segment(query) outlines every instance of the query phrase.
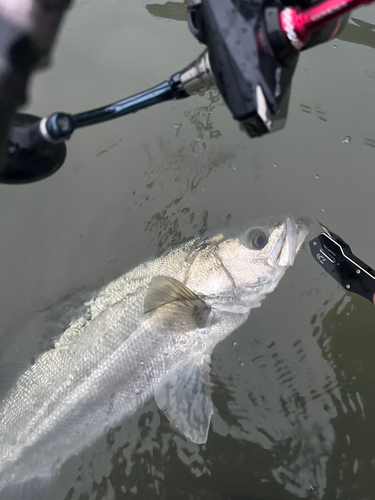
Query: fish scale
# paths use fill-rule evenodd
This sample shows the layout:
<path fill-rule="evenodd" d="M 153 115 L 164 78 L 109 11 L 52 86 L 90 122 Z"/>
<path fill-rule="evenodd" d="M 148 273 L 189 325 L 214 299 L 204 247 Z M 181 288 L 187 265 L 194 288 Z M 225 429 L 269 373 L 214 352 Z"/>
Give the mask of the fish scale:
<path fill-rule="evenodd" d="M 11 484 L 24 484 L 28 479 L 53 477 L 60 465 L 100 437 L 103 433 L 134 413 L 153 396 L 173 424 L 190 439 L 198 443 L 205 442 L 213 409 L 209 379 L 209 357 L 217 344 L 246 321 L 252 307 L 258 306 L 265 294 L 273 290 L 288 266 L 292 264 L 306 233 L 289 218 L 284 223 L 267 229 L 267 245 L 261 249 L 255 249 L 243 238 L 227 238 L 221 234 L 211 238 L 191 240 L 162 257 L 143 264 L 104 287 L 88 305 L 87 311 L 65 331 L 52 350 L 42 354 L 15 384 L 0 407 L 0 492 Z M 145 314 L 145 298 L 150 297 L 151 289 L 161 298 L 155 310 Z M 208 318 L 202 328 L 198 326 L 198 318 Z M 277 265 L 281 257 L 288 265 Z M 283 240 L 281 252 L 275 251 Z"/>

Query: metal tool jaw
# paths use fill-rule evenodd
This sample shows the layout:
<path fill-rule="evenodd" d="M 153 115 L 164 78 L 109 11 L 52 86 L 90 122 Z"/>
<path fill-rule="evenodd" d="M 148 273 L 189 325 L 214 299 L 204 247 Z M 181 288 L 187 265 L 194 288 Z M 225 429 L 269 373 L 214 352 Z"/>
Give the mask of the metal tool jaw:
<path fill-rule="evenodd" d="M 348 244 L 337 235 L 332 232 L 322 225 L 322 230 L 321 234 L 309 242 L 309 246 L 313 257 L 319 265 L 343 287 L 347 291 L 355 293 L 365 298 L 374 303 L 375 283 L 375 271 L 353 254 Z"/>

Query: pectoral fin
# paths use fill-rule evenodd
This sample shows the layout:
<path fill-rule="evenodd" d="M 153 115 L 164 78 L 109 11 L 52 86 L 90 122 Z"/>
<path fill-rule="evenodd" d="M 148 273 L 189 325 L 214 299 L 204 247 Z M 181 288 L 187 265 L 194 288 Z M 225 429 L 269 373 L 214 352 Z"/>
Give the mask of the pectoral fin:
<path fill-rule="evenodd" d="M 207 355 L 203 355 L 183 367 L 182 369 L 163 381 L 155 390 L 155 398 L 159 407 L 165 414 L 171 423 L 176 427 L 187 437 L 194 443 L 202 444 L 206 442 L 212 413 L 213 413 L 213 405 L 211 397 L 210 372 L 210 357 Z"/>
<path fill-rule="evenodd" d="M 158 312 L 163 313 L 163 317 L 173 317 L 178 318 L 181 326 L 183 325 L 189 329 L 203 328 L 206 324 L 210 311 L 210 307 L 191 290 L 178 280 L 170 277 L 161 275 L 152 278 L 144 303 L 144 313 Z"/>

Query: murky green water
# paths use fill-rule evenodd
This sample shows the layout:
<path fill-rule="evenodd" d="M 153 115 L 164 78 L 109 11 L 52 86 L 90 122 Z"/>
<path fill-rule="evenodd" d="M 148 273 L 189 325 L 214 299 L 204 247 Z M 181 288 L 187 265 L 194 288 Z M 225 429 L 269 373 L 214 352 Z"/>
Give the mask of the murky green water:
<path fill-rule="evenodd" d="M 342 236 L 362 259 L 375 266 L 375 199 L 375 82 L 374 53 L 375 7 L 358 10 L 339 39 L 303 54 L 294 79 L 287 127 L 275 135 L 252 141 L 239 131 L 217 93 L 170 104 L 164 104 L 123 119 L 77 132 L 68 145 L 68 159 L 60 173 L 36 185 L 0 188 L 1 362 L 28 359 L 45 349 L 53 335 L 64 326 L 52 315 L 48 328 L 38 328 L 45 309 L 77 290 L 100 286 L 136 264 L 191 235 L 249 221 L 268 214 L 290 213 L 316 217 Z M 234 499 L 322 499 L 369 500 L 374 498 L 375 452 L 375 365 L 375 308 L 363 300 L 343 293 L 304 251 L 273 294 L 250 317 L 248 323 L 215 348 L 212 363 L 215 411 L 207 445 L 192 445 L 173 430 L 154 402 L 64 466 L 50 499 Z M 127 96 L 161 81 L 199 55 L 201 49 L 188 32 L 181 6 L 170 2 L 163 6 L 143 2 L 83 0 L 77 2 L 61 37 L 53 69 L 34 80 L 31 111 L 42 116 L 56 110 L 77 112 Z"/>

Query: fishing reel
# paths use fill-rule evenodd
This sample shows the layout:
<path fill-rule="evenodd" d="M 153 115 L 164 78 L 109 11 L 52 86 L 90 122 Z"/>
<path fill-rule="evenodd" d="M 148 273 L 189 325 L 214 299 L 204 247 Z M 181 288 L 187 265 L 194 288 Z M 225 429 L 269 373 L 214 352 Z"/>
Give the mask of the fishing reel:
<path fill-rule="evenodd" d="M 54 113 L 47 118 L 40 118 L 24 114 L 16 115 L 9 134 L 6 163 L 0 167 L 0 182 L 12 184 L 33 182 L 49 176 L 60 168 L 66 157 L 66 141 L 76 129 L 116 118 L 164 101 L 186 98 L 195 94 L 200 94 L 211 88 L 218 88 L 234 118 L 249 136 L 258 137 L 280 129 L 285 125 L 291 85 L 300 50 L 323 42 L 337 35 L 342 25 L 342 14 L 370 0 L 328 0 L 318 5 L 310 6 L 301 0 L 299 6 L 285 5 L 278 0 L 185 0 L 188 13 L 188 24 L 191 32 L 206 48 L 199 58 L 164 82 L 143 92 L 106 106 L 79 114 Z"/>
<path fill-rule="evenodd" d="M 292 78 L 298 60 L 299 52 L 292 47 L 280 24 L 280 15 L 281 5 L 263 3 L 255 6 L 248 1 L 234 2 L 230 0 L 190 0 L 188 7 L 188 23 L 190 30 L 197 40 L 208 47 L 193 67 L 204 68 L 205 78 L 200 79 L 206 85 L 217 86 L 234 119 L 240 123 L 242 129 L 251 137 L 257 137 L 281 129 L 285 123 Z M 181 73 L 184 80 L 185 73 Z"/>
<path fill-rule="evenodd" d="M 305 30 L 303 34 L 296 18 L 299 14 L 299 9 L 287 8 L 280 1 L 266 0 L 261 2 L 252 0 L 186 0 L 188 11 L 188 24 L 191 32 L 199 41 L 207 46 L 207 50 L 195 64 L 204 76 L 202 89 L 209 84 L 217 86 L 234 118 L 249 136 L 256 137 L 279 130 L 285 125 L 292 79 L 301 49 L 310 41 L 310 46 L 327 41 L 333 34 L 337 34 L 340 19 L 336 19 L 312 40 L 313 26 L 304 24 Z M 313 14 L 307 10 L 304 16 Z M 306 1 L 304 7 L 309 7 Z"/>

